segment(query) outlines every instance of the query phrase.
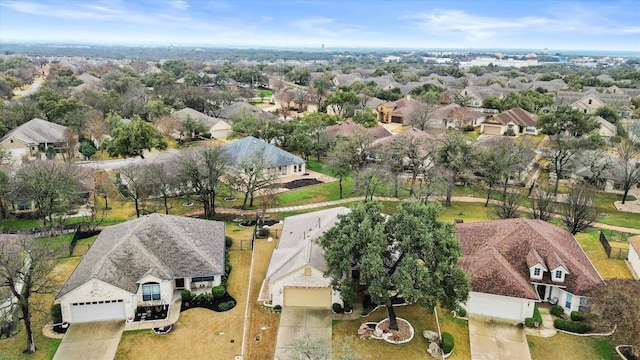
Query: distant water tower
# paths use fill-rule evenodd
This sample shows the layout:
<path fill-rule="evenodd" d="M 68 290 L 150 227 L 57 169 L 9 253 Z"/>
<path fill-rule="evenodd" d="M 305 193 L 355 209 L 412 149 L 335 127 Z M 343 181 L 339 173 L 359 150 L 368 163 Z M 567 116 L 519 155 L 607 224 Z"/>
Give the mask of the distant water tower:
<path fill-rule="evenodd" d="M 325 46 L 323 42 L 321 45 L 321 49 L 324 49 Z"/>

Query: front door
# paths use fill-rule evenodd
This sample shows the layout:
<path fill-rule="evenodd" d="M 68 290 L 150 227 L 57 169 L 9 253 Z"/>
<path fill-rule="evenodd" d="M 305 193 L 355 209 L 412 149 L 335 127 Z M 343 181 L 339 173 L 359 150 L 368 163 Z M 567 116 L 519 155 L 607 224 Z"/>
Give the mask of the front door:
<path fill-rule="evenodd" d="M 546 290 L 547 287 L 544 285 L 536 285 L 537 289 L 537 293 L 538 293 L 540 299 L 543 301 L 545 300 Z"/>

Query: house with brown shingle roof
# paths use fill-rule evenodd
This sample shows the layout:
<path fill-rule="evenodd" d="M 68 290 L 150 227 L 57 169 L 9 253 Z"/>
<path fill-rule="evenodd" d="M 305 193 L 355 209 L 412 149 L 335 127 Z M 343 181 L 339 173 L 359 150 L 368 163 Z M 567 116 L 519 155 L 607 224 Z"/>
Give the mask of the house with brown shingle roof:
<path fill-rule="evenodd" d="M 366 128 L 360 124 L 350 121 L 345 121 L 326 127 L 322 134 L 322 136 L 328 141 L 334 141 L 338 135 L 343 136 L 350 136 L 354 134 L 369 134 L 375 141 L 392 136 L 392 133 L 382 126 L 378 126 L 370 128 Z"/>
<path fill-rule="evenodd" d="M 503 135 L 507 133 L 512 133 L 516 136 L 523 134 L 536 135 L 538 134 L 538 129 L 536 128 L 537 116 L 521 108 L 514 108 L 498 114 L 494 115 L 481 124 L 481 134 Z"/>
<path fill-rule="evenodd" d="M 586 296 L 592 288 L 603 283 L 603 280 L 576 240 L 569 232 L 544 221 L 528 219 L 505 219 L 483 222 L 456 224 L 455 231 L 461 243 L 462 253 L 460 264 L 469 276 L 472 290 L 466 305 L 467 312 L 472 315 L 522 322 L 526 317 L 532 317 L 535 302 L 548 302 L 562 306 L 566 313 L 583 310 L 588 300 Z"/>
<path fill-rule="evenodd" d="M 376 111 L 378 115 L 378 121 L 385 123 L 397 123 L 404 124 L 408 116 L 412 109 L 412 103 L 416 100 L 412 100 L 410 96 L 406 97 L 396 101 L 391 102 L 383 103 L 377 106 Z"/>
<path fill-rule="evenodd" d="M 457 129 L 469 125 L 476 126 L 484 121 L 485 115 L 479 112 L 466 107 L 461 106 L 455 103 L 451 103 L 437 108 L 429 114 L 429 128 L 453 128 Z"/>

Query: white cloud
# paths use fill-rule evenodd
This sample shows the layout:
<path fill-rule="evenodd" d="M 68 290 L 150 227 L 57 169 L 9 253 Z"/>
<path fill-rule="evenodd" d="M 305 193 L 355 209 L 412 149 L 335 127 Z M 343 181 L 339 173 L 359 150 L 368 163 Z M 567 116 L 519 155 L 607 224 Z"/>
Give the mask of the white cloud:
<path fill-rule="evenodd" d="M 331 18 L 323 17 L 317 17 L 315 18 L 311 18 L 301 19 L 290 24 L 294 27 L 305 32 L 316 35 L 320 36 L 331 37 L 338 37 L 339 33 L 331 28 L 329 25 L 335 24 L 335 19 Z"/>

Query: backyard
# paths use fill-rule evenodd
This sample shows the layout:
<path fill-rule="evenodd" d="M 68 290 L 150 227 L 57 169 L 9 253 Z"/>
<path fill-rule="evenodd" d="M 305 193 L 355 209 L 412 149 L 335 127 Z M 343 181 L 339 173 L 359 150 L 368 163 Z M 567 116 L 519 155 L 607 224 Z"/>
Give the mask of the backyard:
<path fill-rule="evenodd" d="M 612 360 L 619 359 L 612 346 L 606 338 L 600 337 L 583 337 L 570 335 L 562 333 L 559 333 L 554 336 L 549 338 L 545 338 L 530 336 L 526 337 L 529 343 L 530 352 L 532 360 L 546 360 L 548 359 L 561 360 L 594 359 L 605 360 Z"/>
<path fill-rule="evenodd" d="M 585 252 L 600 274 L 604 279 L 613 278 L 633 279 L 632 275 L 627 265 L 623 259 L 609 259 L 602 245 L 599 240 L 600 229 L 590 228 L 585 232 L 576 234 L 576 238 Z M 615 242 L 610 242 L 612 247 L 616 245 Z M 611 232 L 607 231 L 607 235 L 611 234 Z M 628 247 L 628 243 L 623 245 Z"/>

